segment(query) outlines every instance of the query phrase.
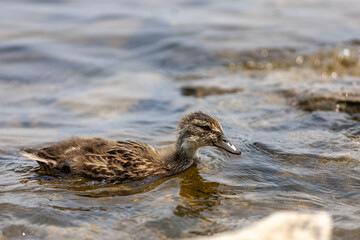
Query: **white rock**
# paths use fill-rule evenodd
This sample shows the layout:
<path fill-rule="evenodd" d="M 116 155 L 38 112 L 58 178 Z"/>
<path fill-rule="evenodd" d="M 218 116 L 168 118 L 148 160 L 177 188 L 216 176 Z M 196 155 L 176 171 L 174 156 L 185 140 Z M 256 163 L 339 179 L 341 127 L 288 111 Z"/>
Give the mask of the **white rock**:
<path fill-rule="evenodd" d="M 332 235 L 332 218 L 328 213 L 324 212 L 305 213 L 303 212 L 277 212 L 249 226 L 239 230 L 220 234 L 210 237 L 195 238 L 198 240 L 330 240 Z"/>

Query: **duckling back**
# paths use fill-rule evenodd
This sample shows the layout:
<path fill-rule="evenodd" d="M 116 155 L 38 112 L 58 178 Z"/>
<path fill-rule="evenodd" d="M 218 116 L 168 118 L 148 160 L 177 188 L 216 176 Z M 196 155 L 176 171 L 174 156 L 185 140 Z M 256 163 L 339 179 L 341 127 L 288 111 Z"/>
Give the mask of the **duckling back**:
<path fill-rule="evenodd" d="M 89 139 L 83 138 L 73 138 L 60 142 L 54 145 L 36 150 L 32 149 L 24 149 L 23 156 L 37 161 L 39 165 L 48 171 L 55 171 L 80 175 L 94 179 L 101 179 L 121 181 L 130 181 L 139 180 L 150 176 L 163 175 L 167 175 L 168 171 L 165 165 L 160 162 L 157 151 L 145 144 L 132 141 L 111 141 L 100 138 L 93 138 Z"/>

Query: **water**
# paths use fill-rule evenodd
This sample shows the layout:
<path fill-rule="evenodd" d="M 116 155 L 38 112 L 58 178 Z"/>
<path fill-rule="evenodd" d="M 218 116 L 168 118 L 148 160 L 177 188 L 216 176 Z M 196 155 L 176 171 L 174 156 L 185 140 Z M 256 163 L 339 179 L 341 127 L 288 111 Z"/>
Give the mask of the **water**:
<path fill-rule="evenodd" d="M 360 75 L 360 27 L 359 2 L 354 0 L 340 1 L 245 1 L 106 1 L 17 1 L 3 1 L 0 13 L 0 239 L 133 239 L 160 239 L 190 237 L 212 234 L 245 226 L 275 211 L 284 210 L 312 211 L 323 210 L 331 214 L 334 221 L 334 239 L 360 239 L 360 168 L 359 164 L 360 128 L 359 101 L 352 102 L 351 97 L 359 97 Z M 200 151 L 202 162 L 183 173 L 169 178 L 121 185 L 64 176 L 50 176 L 43 173 L 36 163 L 19 156 L 20 148 L 26 146 L 42 146 L 73 136 L 98 136 L 116 140 L 131 139 L 145 142 L 154 146 L 165 146 L 175 142 L 176 123 L 182 115 L 195 110 L 202 110 L 215 116 L 220 120 L 227 135 L 244 154 L 234 157 L 212 148 L 205 148 Z M 341 97 L 341 101 L 326 103 L 327 111 L 308 111 L 298 100 L 303 94 L 330 93 Z M 234 93 L 199 97 L 182 95 L 181 89 L 198 86 L 240 90 Z"/>

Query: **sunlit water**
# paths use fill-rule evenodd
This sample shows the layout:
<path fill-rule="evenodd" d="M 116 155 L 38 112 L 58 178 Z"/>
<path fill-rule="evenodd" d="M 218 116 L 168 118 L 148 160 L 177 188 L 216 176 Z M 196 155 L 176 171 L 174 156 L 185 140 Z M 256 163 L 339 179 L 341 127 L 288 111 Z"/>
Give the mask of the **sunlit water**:
<path fill-rule="evenodd" d="M 18 1 L 3 1 L 0 10 L 0 239 L 158 239 L 192 237 L 212 234 L 245 226 L 275 211 L 284 210 L 312 211 L 323 210 L 331 214 L 334 221 L 334 239 L 360 239 L 360 116 L 358 111 L 341 111 L 341 105 L 330 111 L 305 111 L 286 96 L 291 92 L 324 92 L 339 93 L 346 97 L 359 96 L 360 76 L 360 18 L 358 1 L 250 1 L 56 1 Z M 62 176 L 45 174 L 36 163 L 19 156 L 20 148 L 26 146 L 42 146 L 73 136 L 98 136 L 115 140 L 131 139 L 145 142 L 154 146 L 164 146 L 174 143 L 176 124 L 183 114 L 196 110 L 202 110 L 215 116 L 220 120 L 226 133 L 244 154 L 234 157 L 213 148 L 205 148 L 200 151 L 201 161 L 183 174 L 163 179 L 153 179 L 123 185 Z M 181 88 L 191 86 L 214 86 L 227 89 L 242 88 L 236 93 L 201 97 L 183 96 Z"/>

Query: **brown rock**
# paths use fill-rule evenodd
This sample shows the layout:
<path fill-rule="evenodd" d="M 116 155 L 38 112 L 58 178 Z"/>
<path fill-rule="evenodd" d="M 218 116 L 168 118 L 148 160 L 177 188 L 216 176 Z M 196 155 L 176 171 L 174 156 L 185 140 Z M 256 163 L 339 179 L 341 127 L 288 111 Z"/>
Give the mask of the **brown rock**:
<path fill-rule="evenodd" d="M 318 92 L 304 91 L 299 93 L 295 90 L 291 89 L 289 90 L 282 90 L 277 93 L 281 95 L 288 99 L 291 104 L 303 110 L 308 111 L 318 111 L 316 110 L 325 111 L 337 111 L 351 113 L 360 113 L 360 91 L 336 92 Z"/>
<path fill-rule="evenodd" d="M 360 112 L 360 94 L 356 95 L 342 95 L 334 93 L 312 93 L 307 95 L 305 94 L 297 97 L 296 101 L 296 105 L 300 108 L 307 111 L 314 111 L 318 110 L 327 111 L 338 111 L 352 113 L 356 113 Z"/>
<path fill-rule="evenodd" d="M 226 89 L 214 86 L 207 86 L 209 87 L 203 86 L 185 86 L 181 88 L 181 91 L 184 96 L 188 96 L 201 97 L 205 97 L 211 95 L 216 95 L 229 94 L 243 91 L 245 89 L 239 88 L 234 88 Z"/>

